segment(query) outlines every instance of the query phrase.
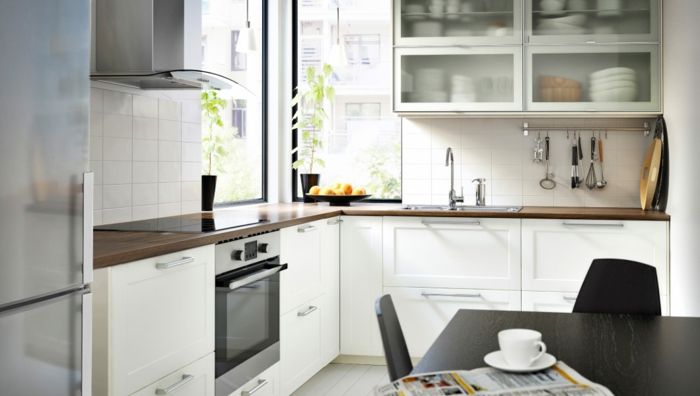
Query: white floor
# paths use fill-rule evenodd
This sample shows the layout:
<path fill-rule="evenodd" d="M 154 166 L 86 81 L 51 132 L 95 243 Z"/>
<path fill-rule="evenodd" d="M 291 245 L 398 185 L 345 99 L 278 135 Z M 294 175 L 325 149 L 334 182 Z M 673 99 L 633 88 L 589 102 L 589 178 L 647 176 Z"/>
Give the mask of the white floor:
<path fill-rule="evenodd" d="M 373 390 L 376 385 L 389 383 L 388 375 L 386 366 L 377 366 L 353 364 L 329 364 L 308 381 L 292 395 L 295 396 L 357 396 L 372 395 Z"/>

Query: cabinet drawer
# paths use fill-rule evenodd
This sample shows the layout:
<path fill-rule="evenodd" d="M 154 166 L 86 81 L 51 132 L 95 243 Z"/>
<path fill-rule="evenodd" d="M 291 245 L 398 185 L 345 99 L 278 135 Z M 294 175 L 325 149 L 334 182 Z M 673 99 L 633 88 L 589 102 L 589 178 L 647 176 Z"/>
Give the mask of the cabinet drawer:
<path fill-rule="evenodd" d="M 281 251 L 281 261 L 288 264 L 288 269 L 280 274 L 281 284 L 281 312 L 285 313 L 302 303 L 318 296 L 322 291 L 322 280 L 323 274 L 321 266 L 321 239 L 322 229 L 326 222 L 326 219 L 282 229 L 280 233 Z"/>
<path fill-rule="evenodd" d="M 280 396 L 279 369 L 279 365 L 276 364 L 267 369 L 262 373 L 251 380 L 239 389 L 228 396 Z"/>
<path fill-rule="evenodd" d="M 462 289 L 395 288 L 384 287 L 384 293 L 392 296 L 411 356 L 420 357 L 424 355 L 427 350 L 457 311 L 461 309 L 486 310 L 502 310 L 517 311 L 521 309 L 520 291 L 505 291 Z"/>
<path fill-rule="evenodd" d="M 617 258 L 637 261 L 657 267 L 660 295 L 667 295 L 668 274 L 667 222 L 637 221 L 593 221 L 571 220 L 523 220 L 522 267 L 523 271 L 522 288 L 528 291 L 547 291 L 578 292 L 584 278 L 593 259 L 600 258 Z"/>
<path fill-rule="evenodd" d="M 103 336 L 104 345 L 108 345 L 106 365 L 111 364 L 112 383 L 110 389 L 117 395 L 129 394 L 214 351 L 214 249 L 212 245 L 108 268 L 107 302 L 98 308 L 107 312 L 96 313 L 96 319 L 107 316 L 107 321 L 100 326 L 96 324 L 96 329 L 103 329 L 104 334 L 95 336 L 96 340 Z"/>
<path fill-rule="evenodd" d="M 383 234 L 383 270 L 385 286 L 434 287 L 516 290 L 520 289 L 520 219 L 444 218 L 421 218 L 397 217 L 384 219 Z"/>
<path fill-rule="evenodd" d="M 174 372 L 137 392 L 132 394 L 134 396 L 149 396 L 163 394 L 171 394 L 181 396 L 214 396 L 215 377 L 214 368 L 215 361 L 214 352 L 193 363 Z M 170 393 L 163 393 L 169 391 Z"/>
<path fill-rule="evenodd" d="M 290 394 L 316 373 L 321 368 L 322 354 L 322 331 L 321 326 L 324 307 L 323 296 L 310 301 L 306 304 L 299 305 L 286 314 L 282 316 L 280 326 L 280 342 L 281 346 L 280 365 L 281 390 L 284 395 Z"/>
<path fill-rule="evenodd" d="M 555 312 L 568 313 L 572 312 L 576 299 L 578 293 L 546 292 L 542 292 L 522 291 L 522 310 L 536 312 Z M 668 315 L 669 309 L 669 300 L 667 295 L 660 295 L 662 316 Z"/>

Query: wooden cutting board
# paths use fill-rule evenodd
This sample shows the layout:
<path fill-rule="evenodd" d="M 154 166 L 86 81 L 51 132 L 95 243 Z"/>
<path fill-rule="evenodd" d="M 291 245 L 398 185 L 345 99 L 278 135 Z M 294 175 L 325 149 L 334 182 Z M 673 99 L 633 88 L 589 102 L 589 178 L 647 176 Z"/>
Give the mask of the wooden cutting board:
<path fill-rule="evenodd" d="M 643 210 L 647 210 L 651 208 L 653 199 L 657 186 L 659 178 L 659 169 L 663 142 L 657 137 L 655 137 L 652 142 L 647 152 L 642 169 L 640 183 L 640 197 L 641 207 Z"/>

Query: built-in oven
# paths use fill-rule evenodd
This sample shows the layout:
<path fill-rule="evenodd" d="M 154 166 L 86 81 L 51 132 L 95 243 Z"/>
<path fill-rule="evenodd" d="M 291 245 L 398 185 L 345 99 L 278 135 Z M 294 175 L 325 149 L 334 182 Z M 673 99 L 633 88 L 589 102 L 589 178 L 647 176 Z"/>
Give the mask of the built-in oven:
<path fill-rule="evenodd" d="M 281 264 L 279 260 L 279 232 L 270 233 L 219 244 L 216 248 L 215 357 L 216 395 L 227 396 L 279 361 L 280 279 L 280 272 L 287 268 L 286 264 Z"/>

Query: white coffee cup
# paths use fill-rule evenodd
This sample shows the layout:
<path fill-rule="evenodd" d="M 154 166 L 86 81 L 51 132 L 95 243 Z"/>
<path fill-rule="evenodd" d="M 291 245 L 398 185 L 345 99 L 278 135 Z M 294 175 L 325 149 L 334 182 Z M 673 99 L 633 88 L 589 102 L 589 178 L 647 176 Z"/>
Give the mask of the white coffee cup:
<path fill-rule="evenodd" d="M 514 368 L 525 368 L 529 367 L 536 361 L 546 353 L 546 345 L 541 341 L 542 337 L 541 333 L 535 330 L 523 329 L 509 329 L 498 332 L 498 336 L 499 346 L 502 354 L 507 364 Z"/>

